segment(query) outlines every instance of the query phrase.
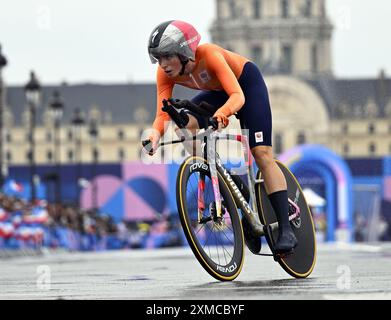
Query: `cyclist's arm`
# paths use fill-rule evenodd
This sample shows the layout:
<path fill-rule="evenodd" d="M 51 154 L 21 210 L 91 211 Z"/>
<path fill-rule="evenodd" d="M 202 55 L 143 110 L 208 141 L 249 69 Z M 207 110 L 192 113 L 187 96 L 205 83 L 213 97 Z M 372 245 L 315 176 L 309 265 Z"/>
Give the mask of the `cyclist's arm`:
<path fill-rule="evenodd" d="M 164 132 L 166 131 L 167 127 L 165 127 L 165 123 L 171 120 L 169 115 L 161 110 L 162 108 L 162 99 L 168 99 L 172 97 L 173 88 L 175 83 L 169 79 L 164 73 L 162 69 L 158 66 L 157 75 L 157 110 L 155 119 L 153 123 L 152 127 L 159 132 L 160 136 L 163 136 Z"/>
<path fill-rule="evenodd" d="M 208 67 L 215 73 L 223 88 L 229 97 L 229 98 L 223 106 L 216 111 L 216 113 L 222 112 L 226 117 L 228 117 L 239 111 L 244 104 L 245 98 L 242 90 L 234 73 L 231 69 L 224 57 L 220 52 L 216 51 L 211 51 L 206 55 Z"/>

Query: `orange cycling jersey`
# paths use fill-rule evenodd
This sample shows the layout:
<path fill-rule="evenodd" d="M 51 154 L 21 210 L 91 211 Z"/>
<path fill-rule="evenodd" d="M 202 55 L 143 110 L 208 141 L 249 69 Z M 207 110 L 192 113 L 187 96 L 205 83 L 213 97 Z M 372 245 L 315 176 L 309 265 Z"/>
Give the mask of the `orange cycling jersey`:
<path fill-rule="evenodd" d="M 157 112 L 153 127 L 163 136 L 165 130 L 164 126 L 164 122 L 170 120 L 169 115 L 161 110 L 162 106 L 162 100 L 167 99 L 172 97 L 173 88 L 175 84 L 181 85 L 192 89 L 212 91 L 223 90 L 226 92 L 229 98 L 221 108 L 217 110 L 215 115 L 221 113 L 227 117 L 237 112 L 243 105 L 245 101 L 243 92 L 238 82 L 238 80 L 243 70 L 244 66 L 249 60 L 244 57 L 213 44 L 203 44 L 197 48 L 195 60 L 196 65 L 193 71 L 188 75 L 184 75 L 173 78 L 169 78 L 159 65 L 157 72 Z"/>

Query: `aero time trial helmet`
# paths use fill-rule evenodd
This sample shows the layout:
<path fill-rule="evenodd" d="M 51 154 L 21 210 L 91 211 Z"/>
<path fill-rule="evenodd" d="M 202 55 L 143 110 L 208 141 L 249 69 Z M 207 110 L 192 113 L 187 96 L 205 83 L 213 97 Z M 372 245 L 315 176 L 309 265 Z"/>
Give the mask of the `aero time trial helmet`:
<path fill-rule="evenodd" d="M 195 60 L 195 53 L 201 38 L 201 36 L 193 26 L 185 22 L 177 20 L 170 20 L 162 23 L 155 27 L 150 36 L 148 44 L 148 51 L 152 63 L 157 63 L 160 56 L 176 54 L 186 59 Z"/>

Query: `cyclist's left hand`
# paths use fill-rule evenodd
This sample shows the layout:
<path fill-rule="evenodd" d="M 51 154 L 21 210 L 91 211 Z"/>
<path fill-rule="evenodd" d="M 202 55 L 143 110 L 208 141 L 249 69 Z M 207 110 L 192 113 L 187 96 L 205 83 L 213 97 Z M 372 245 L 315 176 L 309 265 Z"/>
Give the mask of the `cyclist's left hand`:
<path fill-rule="evenodd" d="M 142 148 L 145 153 L 151 156 L 153 156 L 156 152 L 160 138 L 160 136 L 156 134 L 151 134 L 146 141 L 142 141 Z M 144 144 L 145 142 L 145 146 Z"/>

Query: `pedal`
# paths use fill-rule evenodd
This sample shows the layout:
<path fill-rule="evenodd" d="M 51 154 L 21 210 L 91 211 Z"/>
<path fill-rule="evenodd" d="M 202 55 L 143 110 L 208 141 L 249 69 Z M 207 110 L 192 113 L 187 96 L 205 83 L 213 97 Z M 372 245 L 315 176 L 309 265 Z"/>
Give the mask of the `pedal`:
<path fill-rule="evenodd" d="M 277 260 L 275 259 L 275 261 L 279 261 L 278 260 L 279 259 L 283 259 L 293 254 L 294 250 L 295 249 L 292 249 L 288 252 L 277 254 L 274 255 L 277 257 Z"/>
<path fill-rule="evenodd" d="M 265 225 L 264 228 L 264 230 L 266 237 L 265 237 L 269 246 L 269 247 L 272 252 L 273 257 L 274 261 L 278 261 L 278 259 L 280 259 L 278 254 L 276 254 L 274 249 L 275 241 L 274 243 L 272 228 L 269 226 L 271 225 Z"/>

